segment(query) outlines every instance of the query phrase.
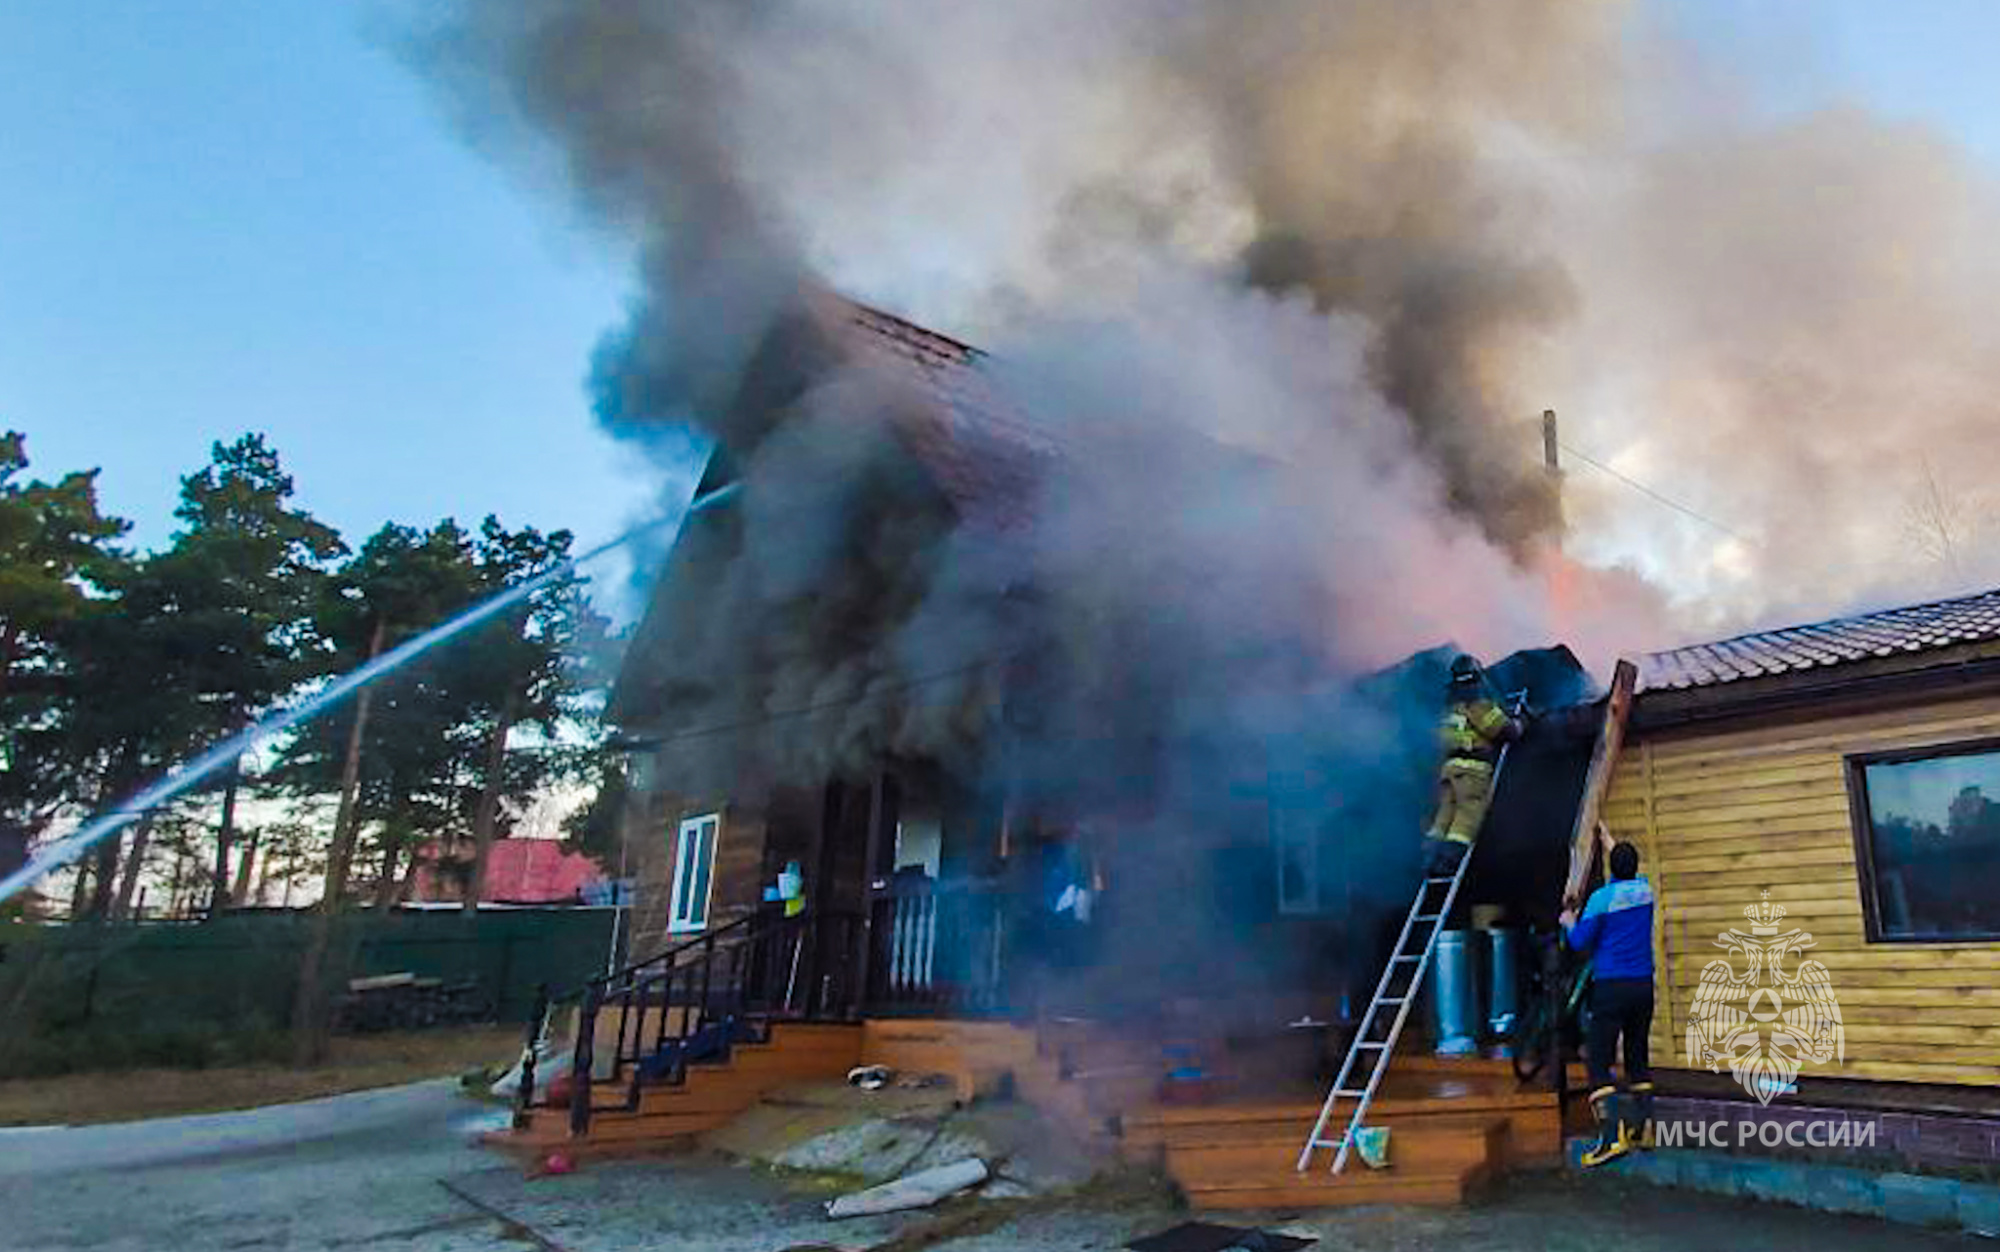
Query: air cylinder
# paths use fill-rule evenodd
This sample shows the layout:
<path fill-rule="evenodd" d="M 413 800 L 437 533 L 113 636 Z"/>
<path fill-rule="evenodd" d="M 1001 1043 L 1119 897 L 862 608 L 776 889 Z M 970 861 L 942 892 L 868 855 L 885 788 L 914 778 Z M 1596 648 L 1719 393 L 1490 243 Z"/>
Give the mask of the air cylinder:
<path fill-rule="evenodd" d="M 1443 931 L 1436 938 L 1429 977 L 1433 1015 L 1433 1032 L 1439 1055 L 1458 1056 L 1475 1054 L 1478 1049 L 1477 983 L 1474 965 L 1473 933 L 1461 930 Z"/>

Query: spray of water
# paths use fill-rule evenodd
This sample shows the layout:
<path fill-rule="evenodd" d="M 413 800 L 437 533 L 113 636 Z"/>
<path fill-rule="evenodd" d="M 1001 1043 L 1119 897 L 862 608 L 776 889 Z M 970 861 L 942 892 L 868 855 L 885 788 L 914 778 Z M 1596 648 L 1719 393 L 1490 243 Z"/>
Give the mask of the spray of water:
<path fill-rule="evenodd" d="M 728 490 L 708 494 L 678 517 L 651 521 L 556 565 L 535 577 L 502 592 L 408 640 L 345 675 L 290 709 L 281 711 L 216 744 L 116 806 L 93 817 L 69 835 L 46 848 L 12 874 L 0 880 L 0 904 L 5 902 L 45 875 L 77 860 L 84 852 L 153 809 L 166 804 L 225 768 L 228 764 L 263 743 L 322 714 L 358 690 L 501 613 L 581 567 L 724 498 Z"/>

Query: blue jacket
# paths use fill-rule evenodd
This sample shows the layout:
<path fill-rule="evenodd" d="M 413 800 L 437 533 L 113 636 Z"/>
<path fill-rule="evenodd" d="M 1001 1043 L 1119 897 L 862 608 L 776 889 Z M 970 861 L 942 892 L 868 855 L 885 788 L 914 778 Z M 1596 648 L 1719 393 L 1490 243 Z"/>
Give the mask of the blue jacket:
<path fill-rule="evenodd" d="M 1567 940 L 1574 950 L 1591 954 L 1595 979 L 1652 979 L 1654 974 L 1652 930 L 1654 899 L 1649 881 L 1640 875 L 1632 879 L 1609 882 L 1592 893 L 1575 925 L 1566 930 Z"/>

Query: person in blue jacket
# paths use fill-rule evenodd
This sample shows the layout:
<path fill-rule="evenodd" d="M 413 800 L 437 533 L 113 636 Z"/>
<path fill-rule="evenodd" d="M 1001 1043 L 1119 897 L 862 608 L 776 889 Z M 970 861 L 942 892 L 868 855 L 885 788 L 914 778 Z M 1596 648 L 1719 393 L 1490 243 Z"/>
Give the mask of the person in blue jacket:
<path fill-rule="evenodd" d="M 1639 853 L 1629 842 L 1614 842 L 1607 828 L 1598 824 L 1599 841 L 1606 846 L 1610 880 L 1590 895 L 1580 915 L 1573 907 L 1560 916 L 1570 946 L 1592 960 L 1591 1016 L 1587 1041 L 1591 1108 L 1599 1128 L 1599 1142 L 1581 1157 L 1584 1167 L 1596 1166 L 1626 1154 L 1635 1145 L 1648 1150 L 1652 1145 L 1653 1086 L 1648 1057 L 1648 1037 L 1654 1009 L 1653 892 L 1647 879 L 1638 875 Z M 1625 1101 L 1614 1078 L 1613 1057 L 1622 1038 Z M 1636 1116 L 1628 1121 L 1624 1110 L 1628 1105 Z"/>

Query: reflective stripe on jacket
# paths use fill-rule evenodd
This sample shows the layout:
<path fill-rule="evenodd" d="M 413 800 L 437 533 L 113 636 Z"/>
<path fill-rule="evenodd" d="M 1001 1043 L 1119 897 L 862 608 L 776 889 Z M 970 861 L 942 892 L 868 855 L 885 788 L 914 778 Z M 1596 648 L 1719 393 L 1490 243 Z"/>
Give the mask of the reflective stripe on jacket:
<path fill-rule="evenodd" d="M 1492 699 L 1481 699 L 1454 703 L 1447 709 L 1438 729 L 1440 741 L 1446 756 L 1488 761 L 1497 755 L 1498 746 L 1513 726 L 1512 719 Z"/>

